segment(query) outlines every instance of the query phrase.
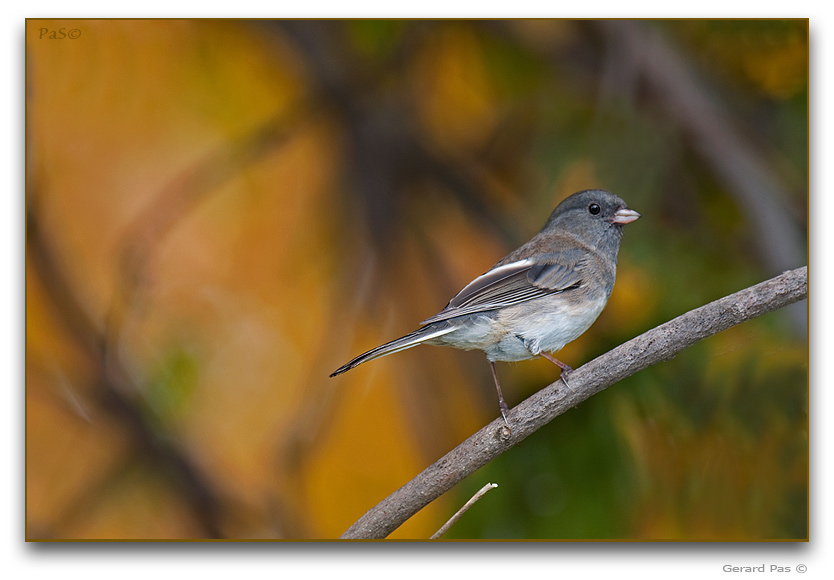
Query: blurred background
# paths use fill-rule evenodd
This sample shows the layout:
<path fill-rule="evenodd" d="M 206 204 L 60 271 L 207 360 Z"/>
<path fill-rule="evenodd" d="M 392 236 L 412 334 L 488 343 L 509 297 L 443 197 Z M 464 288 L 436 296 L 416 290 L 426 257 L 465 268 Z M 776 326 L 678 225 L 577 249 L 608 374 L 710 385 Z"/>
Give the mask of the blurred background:
<path fill-rule="evenodd" d="M 26 40 L 26 521 L 28 539 L 324 539 L 337 537 L 363 513 L 499 414 L 484 354 L 423 346 L 378 360 L 331 380 L 329 373 L 355 355 L 408 332 L 443 307 L 461 287 L 538 231 L 557 202 L 578 189 L 612 189 L 644 217 L 625 229 L 614 295 L 597 323 L 558 357 L 574 367 L 692 308 L 807 263 L 808 20 L 568 21 L 564 20 L 410 21 L 27 20 Z M 499 483 L 452 528 L 445 538 L 726 540 L 803 539 L 808 534 L 807 307 L 804 302 L 725 331 L 592 397 L 470 477 L 397 530 L 392 538 L 426 539 L 487 481 Z M 498 366 L 504 393 L 511 406 L 558 378 L 554 365 L 539 360 Z"/>

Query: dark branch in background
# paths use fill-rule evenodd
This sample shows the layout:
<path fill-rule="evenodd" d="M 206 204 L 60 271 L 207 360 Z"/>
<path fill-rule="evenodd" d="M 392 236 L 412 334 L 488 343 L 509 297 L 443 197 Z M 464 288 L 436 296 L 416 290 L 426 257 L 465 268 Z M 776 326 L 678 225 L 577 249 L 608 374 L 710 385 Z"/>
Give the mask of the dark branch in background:
<path fill-rule="evenodd" d="M 107 322 L 107 345 L 116 346 L 122 325 L 121 316 L 133 313 L 141 297 L 141 293 L 147 290 L 146 278 L 149 272 L 151 259 L 169 233 L 203 201 L 226 182 L 241 175 L 242 171 L 277 150 L 317 109 L 317 101 L 311 100 L 307 105 L 291 112 L 277 115 L 237 141 L 225 144 L 180 174 L 165 186 L 125 228 L 120 245 L 120 275 L 116 281 L 116 291 Z"/>
<path fill-rule="evenodd" d="M 652 26 L 624 20 L 594 22 L 604 33 L 620 58 L 627 59 L 637 75 L 647 83 L 663 104 L 666 112 L 689 137 L 696 151 L 714 171 L 745 216 L 766 271 L 771 274 L 780 272 L 806 261 L 804 235 L 787 204 L 788 193 L 766 159 L 758 153 L 722 106 L 718 98 L 711 94 L 679 52 Z M 789 309 L 792 322 L 800 336 L 807 332 L 806 316 L 801 309 Z"/>
<path fill-rule="evenodd" d="M 571 390 L 559 380 L 544 388 L 511 410 L 509 417 L 511 432 L 505 427 L 502 419 L 496 419 L 366 513 L 342 535 L 341 539 L 380 539 L 386 537 L 414 514 L 478 469 L 566 411 L 611 385 L 647 367 L 674 358 L 677 353 L 699 341 L 740 323 L 807 298 L 807 267 L 802 267 L 715 301 L 682 315 L 643 334 L 576 369 L 571 375 Z"/>
<path fill-rule="evenodd" d="M 208 537 L 222 537 L 220 526 L 220 500 L 194 463 L 171 441 L 157 435 L 142 410 L 127 394 L 136 390 L 131 387 L 127 374 L 116 361 L 106 361 L 104 336 L 98 325 L 90 319 L 54 255 L 36 217 L 30 201 L 27 208 L 27 253 L 31 266 L 42 281 L 59 319 L 75 342 L 81 348 L 94 367 L 93 402 L 125 428 L 131 440 L 146 460 L 161 467 L 160 471 L 170 478 Z"/>
<path fill-rule="evenodd" d="M 353 51 L 345 50 L 344 26 L 332 21 L 304 21 L 291 20 L 263 22 L 259 26 L 290 41 L 305 61 L 313 82 L 313 90 L 322 104 L 335 113 L 342 125 L 348 142 L 346 152 L 349 157 L 346 193 L 360 206 L 379 255 L 384 256 L 391 246 L 389 237 L 402 229 L 400 206 L 415 181 L 428 180 L 441 185 L 465 207 L 466 211 L 492 231 L 501 232 L 510 247 L 521 242 L 501 212 L 488 203 L 482 192 L 490 186 L 470 171 L 436 153 L 425 143 L 413 121 L 415 115 L 408 95 L 391 91 L 389 79 L 393 75 L 400 74 L 406 63 L 413 59 L 415 51 L 430 41 L 439 23 L 418 23 L 405 29 L 404 36 L 395 46 L 391 56 L 371 66 L 359 60 Z"/>
<path fill-rule="evenodd" d="M 94 369 L 94 403 L 119 423 L 127 432 L 143 458 L 152 464 L 173 483 L 199 523 L 206 537 L 221 538 L 224 501 L 216 494 L 209 480 L 187 453 L 152 423 L 142 403 L 131 395 L 138 392 L 130 373 L 118 356 L 123 321 L 126 316 L 135 316 L 148 288 L 146 281 L 151 258 L 172 230 L 203 200 L 225 182 L 237 176 L 246 168 L 279 148 L 316 105 L 312 102 L 293 116 L 281 115 L 260 126 L 237 142 L 221 147 L 173 180 L 154 197 L 126 229 L 122 236 L 120 261 L 115 294 L 106 320 L 102 323 L 93 320 L 88 314 L 42 228 L 37 215 L 37 196 L 30 193 L 27 205 L 27 253 L 53 304 L 59 320 L 84 352 Z"/>

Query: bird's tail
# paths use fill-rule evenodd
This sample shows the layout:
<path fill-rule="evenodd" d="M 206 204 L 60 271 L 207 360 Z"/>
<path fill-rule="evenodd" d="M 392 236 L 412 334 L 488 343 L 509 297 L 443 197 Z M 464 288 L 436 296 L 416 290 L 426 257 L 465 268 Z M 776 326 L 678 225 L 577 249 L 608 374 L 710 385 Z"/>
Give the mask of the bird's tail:
<path fill-rule="evenodd" d="M 334 377 L 347 371 L 363 363 L 419 345 L 429 340 L 453 331 L 455 327 L 447 324 L 439 327 L 436 325 L 428 325 L 404 336 L 379 346 L 360 355 L 340 367 L 329 376 Z"/>

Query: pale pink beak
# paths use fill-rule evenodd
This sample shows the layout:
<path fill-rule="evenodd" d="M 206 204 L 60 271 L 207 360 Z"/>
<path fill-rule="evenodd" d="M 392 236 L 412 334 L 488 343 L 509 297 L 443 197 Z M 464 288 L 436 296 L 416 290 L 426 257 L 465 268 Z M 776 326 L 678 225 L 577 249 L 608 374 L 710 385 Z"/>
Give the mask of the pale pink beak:
<path fill-rule="evenodd" d="M 623 208 L 616 211 L 612 219 L 612 223 L 617 224 L 623 225 L 634 221 L 641 217 L 641 214 L 633 210 L 627 208 Z"/>

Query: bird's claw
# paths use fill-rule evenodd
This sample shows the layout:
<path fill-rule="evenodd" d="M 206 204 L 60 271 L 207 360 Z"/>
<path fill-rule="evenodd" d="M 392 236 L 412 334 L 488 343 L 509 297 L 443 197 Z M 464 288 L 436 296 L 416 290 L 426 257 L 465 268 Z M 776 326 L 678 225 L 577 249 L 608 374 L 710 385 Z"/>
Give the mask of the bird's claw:
<path fill-rule="evenodd" d="M 571 392 L 576 393 L 576 391 L 572 388 L 568 382 L 567 378 L 573 371 L 573 369 L 566 369 L 561 371 L 560 378 L 565 385 Z"/>

